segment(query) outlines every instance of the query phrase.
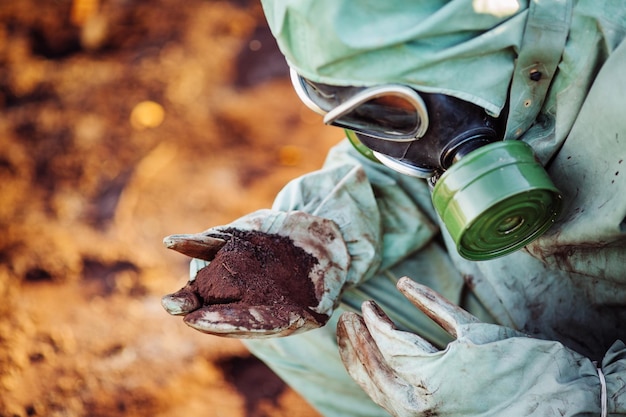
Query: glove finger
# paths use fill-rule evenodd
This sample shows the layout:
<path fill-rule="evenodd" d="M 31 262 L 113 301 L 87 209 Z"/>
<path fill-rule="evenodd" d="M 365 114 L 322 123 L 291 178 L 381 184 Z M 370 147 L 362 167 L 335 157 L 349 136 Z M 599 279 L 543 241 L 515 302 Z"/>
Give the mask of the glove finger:
<path fill-rule="evenodd" d="M 292 305 L 271 306 L 263 305 L 254 306 L 235 304 L 213 304 L 199 309 L 185 316 L 184 322 L 191 327 L 201 332 L 225 337 L 238 338 L 258 338 L 284 336 L 320 327 L 326 322 L 321 323 L 305 310 Z"/>
<path fill-rule="evenodd" d="M 416 334 L 398 330 L 394 324 L 375 302 L 371 301 L 365 301 L 362 306 L 363 318 L 372 337 L 376 343 L 379 349 L 387 361 L 393 368 L 397 368 L 413 357 L 431 353 L 435 353 L 439 350 L 429 342 Z"/>
<path fill-rule="evenodd" d="M 392 367 L 387 364 L 385 359 L 371 335 L 363 319 L 354 313 L 346 312 L 340 317 L 337 328 L 337 333 L 340 356 L 349 374 L 377 404 L 394 414 L 399 410 L 413 410 L 414 415 L 419 415 L 414 411 L 424 408 L 422 404 L 423 400 L 419 395 L 419 387 L 413 387 L 395 373 Z"/>
<path fill-rule="evenodd" d="M 436 292 L 426 286 L 419 284 L 407 277 L 401 277 L 397 284 L 397 287 L 407 299 L 445 330 L 455 338 L 462 336 L 463 326 L 468 324 L 481 322 L 476 317 L 452 303 Z"/>
<path fill-rule="evenodd" d="M 168 236 L 164 238 L 163 242 L 166 247 L 187 256 L 208 261 L 213 260 L 216 254 L 226 243 L 229 237 L 227 234 L 216 234 L 208 235 L 205 233 L 199 233 L 195 234 L 177 234 Z"/>
<path fill-rule="evenodd" d="M 187 285 L 175 293 L 166 295 L 161 300 L 161 304 L 168 313 L 172 315 L 185 315 L 201 307 L 201 302 L 192 290 Z"/>

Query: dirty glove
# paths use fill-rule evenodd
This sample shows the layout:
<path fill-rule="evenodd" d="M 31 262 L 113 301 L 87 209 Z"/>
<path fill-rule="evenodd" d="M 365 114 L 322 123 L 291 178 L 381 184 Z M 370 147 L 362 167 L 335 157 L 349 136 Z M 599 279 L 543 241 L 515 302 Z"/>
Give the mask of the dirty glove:
<path fill-rule="evenodd" d="M 167 247 L 207 263 L 192 263 L 200 266 L 187 285 L 177 292 L 162 298 L 162 305 L 171 315 L 185 315 L 185 323 L 202 332 L 233 337 L 255 337 L 282 336 L 324 325 L 334 309 L 345 282 L 349 263 L 349 256 L 338 227 L 332 221 L 298 211 L 287 213 L 261 210 L 243 217 L 227 226 L 216 227 L 197 234 L 167 236 L 163 241 Z"/>
<path fill-rule="evenodd" d="M 353 313 L 343 313 L 338 326 L 338 338 L 342 359 L 350 375 L 369 395 L 373 400 L 395 416 L 552 416 L 600 416 L 602 386 L 599 375 L 592 361 L 556 342 L 536 339 L 502 326 L 483 323 L 465 311 L 449 302 L 433 291 L 404 277 L 398 283 L 398 288 L 410 301 L 456 339 L 441 351 L 416 334 L 399 331 L 373 301 L 365 302 L 362 307 L 363 318 Z M 618 377 L 614 384 L 623 386 Z"/>
<path fill-rule="evenodd" d="M 323 169 L 292 180 L 277 195 L 271 210 L 263 210 L 244 217 L 228 225 L 214 228 L 196 235 L 175 235 L 165 239 L 165 245 L 192 258 L 189 284 L 178 292 L 164 297 L 162 304 L 170 314 L 185 315 L 185 323 L 201 331 L 224 336 L 253 338 L 286 335 L 322 325 L 338 303 L 344 289 L 364 282 L 427 244 L 438 230 L 429 219 L 427 202 L 431 201 L 428 186 L 422 181 L 411 181 L 379 164 L 367 160 L 355 151 L 349 142 L 345 141 L 331 150 Z M 219 272 L 222 261 L 215 263 L 214 258 L 227 242 L 235 243 L 242 238 L 241 231 L 254 231 L 291 239 L 295 245 L 317 260 L 316 268 L 309 273 L 308 286 L 315 289 L 315 302 L 303 304 L 287 297 L 298 291 L 277 286 L 287 298 L 287 302 L 277 302 L 277 297 L 251 297 L 259 288 L 247 287 L 241 292 L 251 265 L 234 268 L 227 262 Z M 232 282 L 239 280 L 229 289 L 203 286 L 205 295 L 200 294 L 196 279 L 205 280 L 207 262 L 212 266 L 212 273 L 227 277 Z M 274 264 L 288 263 L 287 253 L 279 253 L 283 260 Z M 260 246 L 256 235 L 257 243 L 249 242 L 249 247 Z M 240 298 L 246 295 L 248 304 Z"/>

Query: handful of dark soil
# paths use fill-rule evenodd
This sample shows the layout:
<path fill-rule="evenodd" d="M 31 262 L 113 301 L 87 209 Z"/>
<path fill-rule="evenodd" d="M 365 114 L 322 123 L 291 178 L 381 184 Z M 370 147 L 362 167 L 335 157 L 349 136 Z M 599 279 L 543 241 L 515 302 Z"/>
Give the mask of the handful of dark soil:
<path fill-rule="evenodd" d="M 262 306 L 272 306 L 280 310 L 284 306 L 294 306 L 305 310 L 321 322 L 325 322 L 328 318 L 309 309 L 318 305 L 314 284 L 308 274 L 319 263 L 315 257 L 296 245 L 290 238 L 274 234 L 270 234 L 254 231 L 244 231 L 232 229 L 225 231 L 233 235 L 219 251 L 209 265 L 199 271 L 195 279 L 191 284 L 191 288 L 198 296 L 203 305 L 228 304 L 239 304 L 247 307 Z"/>

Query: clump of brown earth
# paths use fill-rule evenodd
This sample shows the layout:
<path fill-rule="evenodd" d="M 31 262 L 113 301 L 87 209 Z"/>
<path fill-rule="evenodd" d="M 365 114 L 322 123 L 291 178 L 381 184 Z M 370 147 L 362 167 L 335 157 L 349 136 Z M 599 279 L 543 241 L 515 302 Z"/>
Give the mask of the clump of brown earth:
<path fill-rule="evenodd" d="M 219 313 L 228 318 L 228 324 L 245 329 L 256 329 L 261 327 L 270 331 L 287 328 L 296 316 L 302 316 L 321 324 L 325 324 L 329 317 L 312 310 L 319 304 L 311 274 L 318 261 L 315 257 L 296 245 L 289 237 L 255 231 L 244 231 L 230 229 L 231 236 L 219 251 L 209 265 L 200 270 L 187 289 L 195 294 L 203 305 L 210 307 L 210 311 Z M 251 309 L 255 310 L 257 314 L 250 314 Z"/>
<path fill-rule="evenodd" d="M 293 243 L 290 238 L 274 234 L 270 234 L 254 231 L 233 231 L 233 235 L 219 251 L 213 261 L 206 267 L 200 270 L 192 284 L 205 305 L 232 303 L 238 303 L 245 306 L 262 305 L 275 305 L 279 308 L 287 305 L 306 306 L 316 306 L 318 302 L 313 284 L 309 276 L 312 269 L 318 262 L 315 257 Z"/>

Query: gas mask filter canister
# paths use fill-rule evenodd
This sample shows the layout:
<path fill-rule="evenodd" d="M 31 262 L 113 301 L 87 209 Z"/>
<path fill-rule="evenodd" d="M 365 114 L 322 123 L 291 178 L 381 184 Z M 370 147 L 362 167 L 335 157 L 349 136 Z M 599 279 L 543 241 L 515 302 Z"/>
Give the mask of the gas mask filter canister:
<path fill-rule="evenodd" d="M 559 191 L 554 185 L 541 164 L 535 158 L 531 147 L 522 141 L 511 140 L 494 142 L 476 149 L 455 163 L 438 178 L 432 191 L 433 204 L 455 243 L 460 255 L 471 260 L 487 260 L 513 252 L 525 246 L 540 236 L 553 224 L 561 209 L 561 199 Z"/>
<path fill-rule="evenodd" d="M 406 175 L 427 179 L 431 186 L 433 204 L 456 246 L 458 253 L 466 259 L 479 261 L 496 258 L 518 250 L 542 235 L 555 221 L 561 209 L 561 196 L 543 167 L 536 159 L 530 146 L 519 140 L 499 140 L 498 120 L 487 115 L 484 109 L 456 98 L 440 94 L 424 94 L 402 85 L 395 85 L 361 88 L 328 86 L 307 81 L 292 71 L 292 82 L 301 100 L 311 109 L 324 116 L 324 123 L 344 128 L 350 141 L 364 155 Z"/>

